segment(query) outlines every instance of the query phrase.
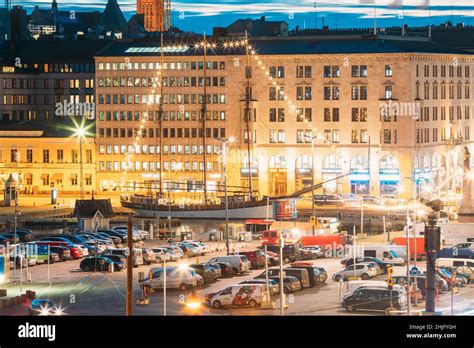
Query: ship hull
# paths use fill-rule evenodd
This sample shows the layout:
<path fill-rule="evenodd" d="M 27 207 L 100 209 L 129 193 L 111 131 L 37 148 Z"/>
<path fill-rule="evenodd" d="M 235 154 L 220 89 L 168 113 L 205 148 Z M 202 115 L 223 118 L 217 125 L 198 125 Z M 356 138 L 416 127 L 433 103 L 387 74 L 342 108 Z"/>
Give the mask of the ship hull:
<path fill-rule="evenodd" d="M 221 220 L 226 218 L 226 211 L 223 207 L 200 209 L 191 209 L 188 207 L 181 208 L 174 206 L 171 211 L 167 210 L 165 206 L 159 206 L 157 210 L 150 209 L 146 209 L 140 204 L 136 204 L 129 202 L 122 202 L 122 206 L 131 209 L 138 216 L 146 218 L 152 218 L 157 217 L 157 213 L 160 218 L 167 218 L 169 215 L 171 218 L 182 219 L 214 219 Z M 228 212 L 228 218 L 232 220 L 258 219 L 273 218 L 273 211 L 271 205 L 261 204 L 263 205 L 254 205 L 245 207 L 229 207 Z"/>

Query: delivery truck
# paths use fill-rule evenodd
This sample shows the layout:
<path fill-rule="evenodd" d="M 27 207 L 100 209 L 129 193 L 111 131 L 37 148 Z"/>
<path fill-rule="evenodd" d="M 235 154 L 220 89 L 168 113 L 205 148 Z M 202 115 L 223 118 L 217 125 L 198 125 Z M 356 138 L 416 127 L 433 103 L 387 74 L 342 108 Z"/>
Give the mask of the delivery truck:
<path fill-rule="evenodd" d="M 416 259 L 419 260 L 426 261 L 427 259 L 427 253 L 425 249 L 425 244 L 424 237 L 413 237 L 409 238 L 409 248 L 410 258 L 413 259 L 415 258 L 415 243 L 416 245 Z M 397 237 L 392 239 L 392 244 L 399 246 L 407 246 L 407 238 L 405 237 Z"/>

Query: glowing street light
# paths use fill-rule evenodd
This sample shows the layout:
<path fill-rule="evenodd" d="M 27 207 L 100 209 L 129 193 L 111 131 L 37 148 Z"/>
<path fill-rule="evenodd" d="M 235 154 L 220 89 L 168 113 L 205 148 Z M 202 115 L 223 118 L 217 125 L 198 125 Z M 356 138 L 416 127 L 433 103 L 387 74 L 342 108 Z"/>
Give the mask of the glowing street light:
<path fill-rule="evenodd" d="M 83 139 L 86 135 L 86 131 L 82 126 L 78 126 L 76 129 L 75 135 L 79 140 L 80 152 L 79 157 L 80 155 L 80 189 L 81 199 L 84 199 L 84 181 L 83 160 L 83 149 L 82 151 L 83 145 Z"/>

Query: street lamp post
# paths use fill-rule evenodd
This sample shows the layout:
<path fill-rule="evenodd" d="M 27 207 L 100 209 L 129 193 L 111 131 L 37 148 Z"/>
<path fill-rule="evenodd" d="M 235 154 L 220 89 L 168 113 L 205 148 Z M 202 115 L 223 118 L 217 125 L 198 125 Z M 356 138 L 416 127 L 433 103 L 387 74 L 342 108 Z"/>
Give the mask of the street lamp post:
<path fill-rule="evenodd" d="M 408 200 L 406 208 L 406 234 L 407 256 L 407 265 L 406 269 L 407 285 L 407 316 L 411 315 L 411 289 L 410 266 L 411 259 L 410 250 L 410 241 L 409 224 L 410 220 L 409 213 L 409 205 L 411 201 L 416 201 L 416 196 Z M 417 277 L 415 274 L 414 291 L 414 303 L 416 307 L 417 301 L 416 299 L 417 295 Z M 411 177 L 404 177 L 401 181 L 400 185 L 402 186 L 404 180 L 410 180 L 414 186 L 416 181 Z M 415 231 L 416 225 L 416 205 L 413 211 L 415 211 L 414 216 L 413 226 L 412 230 Z M 416 246 L 415 246 L 414 255 L 416 261 L 417 253 Z M 417 237 L 414 234 L 415 242 Z"/>
<path fill-rule="evenodd" d="M 226 246 L 226 250 L 228 256 L 230 254 L 229 233 L 229 223 L 228 206 L 228 202 L 227 179 L 227 142 L 231 143 L 235 140 L 232 136 L 230 139 L 219 139 L 222 143 L 222 168 L 224 179 L 225 204 L 225 226 Z M 250 165 L 250 157 L 249 160 L 249 170 L 251 170 Z"/>
<path fill-rule="evenodd" d="M 83 157 L 83 139 L 85 136 L 86 130 L 82 127 L 78 127 L 76 130 L 76 136 L 78 137 L 79 143 L 79 152 L 80 172 L 80 191 L 81 199 L 84 199 L 84 178 Z"/>
<path fill-rule="evenodd" d="M 310 140 L 311 140 L 312 160 L 312 164 L 311 168 L 312 172 L 312 195 L 311 199 L 312 203 L 312 216 L 314 220 L 316 215 L 315 210 L 315 140 L 320 139 L 322 138 L 321 134 L 317 134 L 316 136 L 312 136 Z M 313 222 L 312 225 L 312 231 L 313 237 L 315 234 L 315 222 Z"/>

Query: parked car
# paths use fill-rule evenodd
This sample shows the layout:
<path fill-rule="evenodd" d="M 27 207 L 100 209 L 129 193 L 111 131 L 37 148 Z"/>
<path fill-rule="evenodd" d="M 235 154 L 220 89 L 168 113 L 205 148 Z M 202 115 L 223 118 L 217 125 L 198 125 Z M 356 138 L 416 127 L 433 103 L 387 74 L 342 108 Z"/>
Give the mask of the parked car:
<path fill-rule="evenodd" d="M 109 271 L 113 265 L 114 271 L 120 271 L 124 268 L 124 264 L 121 262 L 112 261 L 110 258 L 103 256 L 91 256 L 83 259 L 80 264 L 80 269 L 87 271 Z"/>
<path fill-rule="evenodd" d="M 251 264 L 251 269 L 257 269 L 261 268 L 265 266 L 265 258 L 261 250 L 257 249 L 258 250 L 248 251 L 240 251 L 235 255 L 245 255 L 250 262 Z"/>
<path fill-rule="evenodd" d="M 19 240 L 18 242 L 25 243 L 32 241 L 33 237 L 33 233 L 31 230 L 23 229 L 17 229 L 16 231 L 16 235 Z M 4 234 L 15 235 L 15 232 L 13 231 L 9 232 Z"/>
<path fill-rule="evenodd" d="M 301 260 L 311 260 L 319 258 L 324 257 L 324 252 L 322 248 L 318 246 L 302 246 L 300 249 Z"/>
<path fill-rule="evenodd" d="M 153 263 L 157 263 L 158 261 L 157 257 L 153 250 L 149 248 L 142 248 L 142 253 L 143 261 L 145 265 L 149 265 Z"/>
<path fill-rule="evenodd" d="M 215 279 L 221 278 L 222 276 L 222 271 L 220 265 L 217 263 L 208 263 L 208 266 L 214 271 L 215 275 Z"/>
<path fill-rule="evenodd" d="M 106 238 L 111 239 L 115 246 L 122 243 L 122 239 L 119 237 L 110 235 L 106 233 L 102 232 L 97 232 L 96 235 Z"/>
<path fill-rule="evenodd" d="M 179 242 L 177 245 L 182 249 L 183 253 L 189 257 L 200 256 L 201 254 L 201 248 L 195 245 L 191 244 L 186 241 L 184 242 Z"/>
<path fill-rule="evenodd" d="M 373 257 L 358 257 L 355 259 L 355 263 L 375 262 L 380 268 L 381 272 L 381 274 L 386 274 L 387 272 L 387 268 L 390 267 L 394 266 L 393 262 L 387 261 L 383 261 L 377 258 Z M 341 260 L 341 264 L 342 264 L 347 267 L 348 266 L 352 265 L 354 262 L 354 258 L 345 258 Z"/>
<path fill-rule="evenodd" d="M 20 236 L 18 235 L 16 235 L 12 232 L 8 232 L 10 233 L 5 233 L 1 234 L 2 237 L 6 239 L 7 239 L 10 244 L 16 244 L 20 242 Z"/>
<path fill-rule="evenodd" d="M 361 263 L 363 264 L 357 264 L 346 267 L 345 269 L 338 272 L 334 273 L 332 279 L 335 281 L 340 281 L 341 279 L 345 281 L 349 279 L 349 277 L 354 277 L 352 276 L 363 278 L 361 279 L 366 280 L 376 276 L 377 272 L 373 265 L 369 264 Z M 354 270 L 355 267 L 355 272 Z"/>
<path fill-rule="evenodd" d="M 203 280 L 201 276 L 195 272 L 195 270 L 191 268 L 174 266 L 172 267 L 166 267 L 166 283 L 167 289 L 178 289 L 182 291 L 196 287 L 201 284 Z M 162 289 L 164 284 L 163 268 L 161 267 L 150 269 L 143 281 L 141 285 L 147 288 L 158 289 Z M 151 281 L 150 278 L 150 273 L 151 275 Z"/>
<path fill-rule="evenodd" d="M 144 239 L 145 236 L 148 237 L 146 231 L 142 231 L 135 227 L 132 227 L 132 238 L 134 242 L 140 241 Z M 122 231 L 126 233 L 127 235 L 128 231 L 128 227 L 126 226 L 117 226 L 112 228 L 113 231 Z"/>
<path fill-rule="evenodd" d="M 50 240 L 67 240 L 73 243 L 78 244 L 82 244 L 87 242 L 89 240 L 80 235 L 59 235 L 56 237 L 49 237 Z"/>
<path fill-rule="evenodd" d="M 109 236 L 117 237 L 121 239 L 121 243 L 126 243 L 127 241 L 127 234 L 119 231 L 107 230 L 99 230 L 96 232 L 103 234 L 105 234 Z"/>
<path fill-rule="evenodd" d="M 70 260 L 73 258 L 70 251 L 67 247 L 61 246 L 51 246 L 50 248 L 51 252 L 58 254 L 60 261 L 65 261 Z"/>
<path fill-rule="evenodd" d="M 288 263 L 301 260 L 300 259 L 300 251 L 301 243 L 297 242 L 299 243 L 290 244 L 286 244 L 283 248 L 283 259 L 284 263 Z M 275 253 L 279 256 L 277 257 L 280 258 L 280 246 L 278 245 L 267 245 L 267 250 L 271 252 Z"/>
<path fill-rule="evenodd" d="M 5 245 L 9 243 L 9 239 L 8 238 L 1 235 L 0 236 L 0 244 Z"/>
<path fill-rule="evenodd" d="M 209 263 L 227 262 L 228 263 L 232 266 L 234 273 L 235 274 L 239 273 L 242 274 L 250 271 L 250 262 L 245 255 L 228 255 L 226 256 L 221 256 L 215 257 L 209 260 Z"/>
<path fill-rule="evenodd" d="M 300 261 L 291 264 L 292 269 L 293 268 L 302 268 L 307 270 L 309 275 L 309 280 L 310 284 L 312 287 L 319 284 L 323 283 L 327 278 L 327 274 L 325 270 L 312 264 L 313 263 Z"/>
<path fill-rule="evenodd" d="M 123 263 L 123 268 L 126 268 L 127 266 L 127 257 L 123 256 L 124 255 L 110 254 L 106 252 L 100 256 L 103 256 L 115 262 L 119 262 Z"/>
<path fill-rule="evenodd" d="M 41 240 L 36 242 L 36 244 L 40 245 L 59 246 L 64 246 L 68 248 L 73 258 L 76 259 L 82 258 L 85 254 L 84 250 L 78 245 L 73 243 L 69 241 L 58 241 L 43 239 Z"/>
<path fill-rule="evenodd" d="M 279 254 L 269 251 L 266 252 L 267 257 L 268 261 L 267 259 L 268 266 L 272 267 L 273 266 L 277 266 L 281 263 L 280 262 Z M 262 254 L 265 258 L 265 252 L 262 248 Z"/>
<path fill-rule="evenodd" d="M 61 315 L 63 311 L 59 309 L 54 303 L 54 302 L 48 299 L 33 299 L 29 307 L 29 311 L 30 315 L 35 316 L 44 316 Z"/>
<path fill-rule="evenodd" d="M 234 271 L 230 263 L 224 262 L 219 262 L 215 263 L 215 264 L 219 266 L 221 271 L 221 276 L 224 277 L 231 277 L 234 275 Z M 213 265 L 214 263 L 210 263 L 210 265 Z"/>
<path fill-rule="evenodd" d="M 342 306 L 344 308 L 349 312 L 356 310 L 372 310 L 385 311 L 389 308 L 393 307 L 399 310 L 403 309 L 406 304 L 406 297 L 402 288 L 390 290 L 384 288 L 370 287 L 362 287 L 353 292 L 348 294 L 343 297 Z"/>
<path fill-rule="evenodd" d="M 144 264 L 143 252 L 142 249 L 136 248 L 132 249 L 133 255 L 133 267 L 137 267 Z M 115 248 L 113 249 L 108 249 L 107 253 L 111 254 L 120 255 L 127 257 L 129 248 Z"/>
<path fill-rule="evenodd" d="M 279 294 L 280 291 L 279 282 L 269 278 L 268 281 L 270 296 L 275 296 L 273 295 Z M 239 284 L 266 284 L 266 279 L 251 279 L 240 282 Z"/>
<path fill-rule="evenodd" d="M 171 261 L 177 261 L 183 258 L 184 258 L 184 254 L 182 250 L 182 249 L 175 245 L 170 245 L 165 247 L 167 252 L 170 256 L 171 257 Z"/>
<path fill-rule="evenodd" d="M 298 278 L 301 283 L 302 288 L 307 288 L 311 286 L 312 282 L 311 282 L 308 270 L 307 270 L 303 268 L 299 268 L 287 267 L 288 268 L 284 268 L 284 274 Z M 271 268 L 269 269 L 268 270 L 268 276 L 270 277 L 279 276 L 280 274 L 280 268 Z M 265 271 L 256 277 L 258 279 L 265 279 L 267 271 Z"/>
<path fill-rule="evenodd" d="M 210 252 L 209 247 L 205 244 L 201 242 L 197 241 L 192 241 L 186 240 L 185 242 L 196 248 L 200 253 L 202 256 Z"/>
<path fill-rule="evenodd" d="M 284 293 L 287 294 L 302 290 L 302 286 L 300 280 L 297 278 L 293 276 L 287 276 L 283 277 L 283 285 Z M 272 276 L 268 279 L 274 280 L 278 285 L 279 287 L 280 281 L 280 277 L 278 276 Z"/>
<path fill-rule="evenodd" d="M 154 247 L 156 248 L 150 248 L 150 250 L 152 250 L 154 252 L 156 260 L 156 263 L 162 263 L 165 261 L 167 262 L 172 261 L 171 255 L 167 252 L 166 248 L 162 247 L 163 248 L 158 248 Z"/>
<path fill-rule="evenodd" d="M 251 308 L 255 308 L 263 303 L 264 299 L 269 299 L 270 295 L 265 284 L 241 284 L 228 287 L 215 293 L 206 294 L 205 297 L 209 304 L 214 308 L 229 307 L 237 306 L 235 307 L 247 306 Z"/>
<path fill-rule="evenodd" d="M 322 267 L 314 267 L 314 268 L 319 270 L 320 274 L 320 279 L 321 283 L 325 282 L 328 278 L 328 274 L 326 270 Z"/>
<path fill-rule="evenodd" d="M 217 279 L 217 275 L 209 264 L 203 263 L 199 264 L 192 264 L 188 266 L 193 269 L 196 273 L 203 277 L 203 278 L 206 284 L 207 283 L 212 282 Z"/>

